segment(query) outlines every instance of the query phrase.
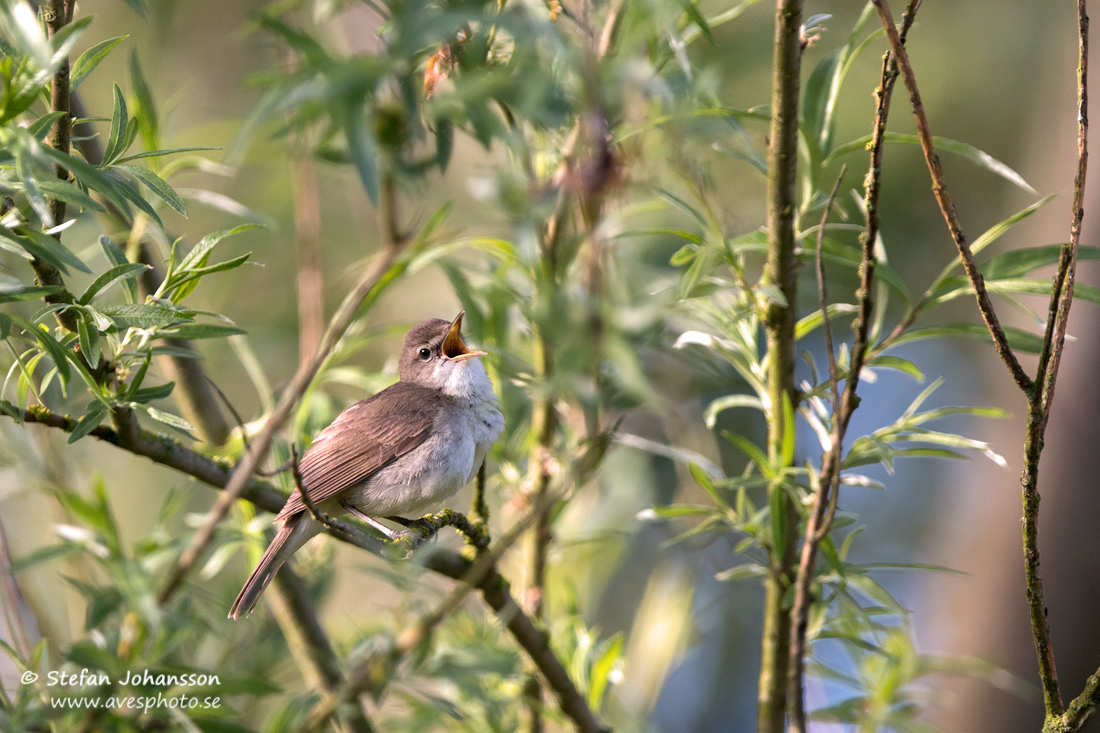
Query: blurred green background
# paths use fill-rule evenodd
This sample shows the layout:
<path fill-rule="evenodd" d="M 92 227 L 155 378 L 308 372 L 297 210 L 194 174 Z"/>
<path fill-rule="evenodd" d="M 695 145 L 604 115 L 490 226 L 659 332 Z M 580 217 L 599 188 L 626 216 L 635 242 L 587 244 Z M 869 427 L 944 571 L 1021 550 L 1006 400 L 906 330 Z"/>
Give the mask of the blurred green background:
<path fill-rule="evenodd" d="M 880 579 L 913 611 L 911 621 L 920 651 L 979 656 L 1006 670 L 984 680 L 933 677 L 927 680 L 928 722 L 948 731 L 1034 731 L 1042 718 L 1024 597 L 1018 516 L 1023 403 L 991 350 L 975 342 L 916 343 L 899 352 L 922 367 L 928 379 L 948 377 L 933 399 L 942 404 L 1001 405 L 1013 415 L 1003 422 L 973 421 L 962 428 L 1008 459 L 1007 469 L 979 457 L 965 463 L 903 459 L 882 492 L 846 487 L 841 503 L 867 526 L 858 551 L 866 561 L 933 563 L 962 571 L 885 573 Z M 667 733 L 749 730 L 754 719 L 761 594 L 757 581 L 718 582 L 714 575 L 730 566 L 733 543 L 704 536 L 671 544 L 677 528 L 637 517 L 652 505 L 703 496 L 682 467 L 640 451 L 618 446 L 604 466 L 597 486 L 570 505 L 551 558 L 551 604 L 576 603 L 587 623 L 607 634 L 625 631 L 628 675 L 614 693 L 620 705 Z M 203 282 L 194 301 L 237 321 L 276 389 L 292 375 L 298 360 L 293 204 L 287 142 L 274 134 L 282 121 L 269 119 L 246 150 L 233 144 L 260 94 L 251 76 L 278 63 L 281 51 L 270 37 L 246 30 L 265 2 L 154 2 L 147 22 L 119 2 L 82 2 L 79 13 L 94 15 L 93 38 L 128 35 L 124 53 L 113 53 L 80 90 L 90 114 L 110 115 L 111 80 L 125 78 L 129 49 L 136 50 L 161 108 L 163 138 L 168 146 L 215 145 L 240 156 L 231 169 L 191 173 L 173 183 L 228 196 L 267 228 L 237 236 L 228 247 L 262 265 Z M 1066 240 L 1075 150 L 1074 8 L 1070 2 L 925 2 L 908 43 L 934 133 L 974 144 L 1018 171 L 1040 193 L 1059 197 L 1000 242 L 1000 248 Z M 1044 470 L 1043 559 L 1055 646 L 1066 690 L 1075 692 L 1094 669 L 1100 638 L 1095 609 L 1100 598 L 1097 468 L 1097 317 L 1092 305 L 1080 303 L 1075 311 L 1049 437 Z M 104 476 L 125 536 L 145 534 L 167 490 L 180 489 L 196 513 L 209 505 L 213 495 L 165 469 L 88 440 L 66 447 L 63 435 L 1 423 L 0 513 L 16 558 L 51 542 L 53 506 L 37 489 L 51 485 L 83 487 Z M 916 146 L 893 145 L 886 152 L 881 232 L 893 267 L 918 291 L 954 254 Z M 326 313 L 332 311 L 380 240 L 373 210 L 353 170 L 318 161 L 316 171 L 323 230 Z M 690 53 L 730 106 L 745 108 L 768 102 L 773 9 L 763 2 L 715 32 L 717 45 L 694 44 Z M 703 425 L 701 412 L 716 386 L 653 355 L 646 365 L 669 409 L 629 413 L 622 430 L 700 453 L 733 472 L 739 461 Z M 456 202 L 446 227 L 461 236 L 494 235 L 509 226 L 477 194 L 504 156 L 459 135 L 450 169 L 404 195 L 404 212 L 423 218 L 447 200 Z M 453 318 L 460 304 L 440 270 L 428 267 L 391 288 L 370 314 L 370 327 L 394 327 L 356 356 L 358 367 L 393 370 L 404 327 L 427 317 Z M 323 617 L 335 632 L 371 626 L 370 616 L 400 612 L 404 602 L 383 579 L 384 563 L 338 547 L 336 580 Z M 944 157 L 948 185 L 971 237 L 1031 202 L 1018 188 L 963 160 Z M 51 571 L 22 574 L 23 589 L 49 635 L 63 640 L 80 630 L 83 614 L 56 565 Z M 738 230 L 748 231 L 764 223 L 763 177 L 748 165 L 731 159 L 715 169 L 721 209 Z M 880 37 L 856 67 L 842 95 L 837 140 L 868 133 L 884 41 Z M 891 371 L 862 388 L 865 408 L 856 413 L 852 433 L 892 420 L 924 386 Z M 217 349 L 199 345 L 209 371 L 246 418 L 260 410 L 258 393 L 234 352 L 220 342 Z M 863 3 L 807 2 L 806 14 L 832 14 L 804 62 L 804 79 L 827 52 L 843 42 Z M 331 28 L 330 42 L 346 50 L 370 50 L 378 20 L 364 6 L 352 5 Z M 241 223 L 239 214 L 195 203 L 187 220 L 168 212 L 165 227 L 190 239 Z M 248 570 L 242 552 L 210 582 L 210 591 L 229 600 Z M 629 267 L 663 267 L 672 250 L 657 246 L 618 254 Z M 905 94 L 898 89 L 889 128 L 912 132 Z M 952 320 L 978 320 L 971 300 L 953 303 Z M 813 682 L 806 692 L 811 709 L 829 700 L 829 689 Z M 851 155 L 848 183 L 857 188 L 866 160 Z M 1097 239 L 1092 203 L 1086 206 L 1086 243 Z M 348 402 L 366 395 L 346 385 L 333 393 Z M 1097 283 L 1097 269 L 1086 263 L 1078 271 L 1083 282 Z M 833 293 L 850 290 L 854 281 L 837 278 Z M 1026 317 L 1009 312 L 1008 323 L 1027 327 Z M 723 421 L 750 414 L 734 410 Z M 274 681 L 291 679 L 276 668 Z"/>

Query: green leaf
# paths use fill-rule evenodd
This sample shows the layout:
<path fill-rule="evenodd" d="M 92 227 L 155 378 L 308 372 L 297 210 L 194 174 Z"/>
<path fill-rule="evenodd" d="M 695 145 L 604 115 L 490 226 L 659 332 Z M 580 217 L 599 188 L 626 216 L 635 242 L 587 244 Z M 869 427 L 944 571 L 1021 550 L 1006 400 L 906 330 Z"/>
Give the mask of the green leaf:
<path fill-rule="evenodd" d="M 78 420 L 69 437 L 68 443 L 73 443 L 90 433 L 93 429 L 101 423 L 109 413 L 109 408 L 101 402 L 97 401 L 91 404 L 83 416 Z"/>
<path fill-rule="evenodd" d="M 837 72 L 843 49 L 837 49 L 824 57 L 814 69 L 804 86 L 803 99 L 803 121 L 820 146 L 825 137 L 826 112 L 832 92 L 833 80 Z"/>
<path fill-rule="evenodd" d="M 153 387 L 143 387 L 136 390 L 130 395 L 130 399 L 134 402 L 143 403 L 166 398 L 170 395 L 174 388 L 176 382 L 170 382 Z"/>
<path fill-rule="evenodd" d="M 99 332 L 95 327 L 93 323 L 90 327 L 88 322 L 90 319 L 82 314 L 78 321 L 78 336 L 81 349 L 92 368 L 97 367 L 100 359 Z"/>
<path fill-rule="evenodd" d="M 976 255 L 995 241 L 1017 223 L 1031 215 L 1055 197 L 1049 196 L 1019 211 L 988 229 L 971 244 L 971 253 Z M 944 285 L 955 271 L 962 267 L 961 258 L 955 258 L 947 264 L 929 287 L 925 295 L 926 300 Z"/>
<path fill-rule="evenodd" d="M 134 183 L 122 175 L 119 169 L 111 168 L 105 171 L 106 175 L 112 182 L 116 191 L 121 197 L 130 202 L 147 215 L 159 226 L 163 229 L 163 223 L 156 211 L 140 192 Z"/>
<path fill-rule="evenodd" d="M 44 140 L 53 124 L 59 119 L 65 116 L 66 113 L 62 111 L 54 111 L 43 115 L 27 126 L 26 130 L 40 142 Z"/>
<path fill-rule="evenodd" d="M 716 580 L 728 582 L 733 581 L 764 576 L 767 572 L 767 568 L 757 563 L 745 563 L 720 572 L 715 575 Z"/>
<path fill-rule="evenodd" d="M 183 216 L 187 217 L 187 207 L 185 203 L 167 182 L 147 168 L 141 166 L 118 164 L 118 168 L 123 168 L 137 178 L 162 200 Z"/>
<path fill-rule="evenodd" d="M 1079 282 L 1074 282 L 1074 293 L 1076 297 L 1094 304 L 1100 305 L 1100 288 L 1084 284 Z"/>
<path fill-rule="evenodd" d="M 70 74 L 70 88 L 74 92 L 89 74 L 99 65 L 114 47 L 129 36 L 120 36 L 105 40 L 93 46 L 80 55 L 73 64 Z"/>
<path fill-rule="evenodd" d="M 127 107 L 122 91 L 116 83 L 114 87 L 114 105 L 110 135 L 103 156 L 102 167 L 112 163 L 125 152 L 125 144 L 129 122 Z"/>
<path fill-rule="evenodd" d="M 149 417 L 182 433 L 190 437 L 194 437 L 195 429 L 191 424 L 179 416 L 159 410 L 146 403 L 131 403 L 134 408 L 146 413 Z"/>
<path fill-rule="evenodd" d="M 867 366 L 887 368 L 898 370 L 910 376 L 915 380 L 919 382 L 924 382 L 924 375 L 917 365 L 910 361 L 899 357 L 884 355 L 880 355 L 868 362 Z"/>
<path fill-rule="evenodd" d="M 145 0 L 123 0 L 123 2 L 139 15 L 140 15 L 142 19 L 147 20 L 148 18 L 148 11 Z"/>
<path fill-rule="evenodd" d="M 142 71 L 136 50 L 132 50 L 130 58 L 130 74 L 133 106 L 132 115 L 136 120 L 146 148 L 154 149 L 159 147 L 159 121 L 152 93 Z"/>
<path fill-rule="evenodd" d="M 129 208 L 126 202 L 127 198 L 122 193 L 116 183 L 103 172 L 80 158 L 60 152 L 49 146 L 44 146 L 40 148 L 41 153 L 53 159 L 56 163 L 72 173 L 76 180 L 87 187 L 98 191 L 125 215 L 129 217 Z"/>
<path fill-rule="evenodd" d="M 13 561 L 9 567 L 9 571 L 18 572 L 45 563 L 51 560 L 71 554 L 81 549 L 72 543 L 63 543 L 54 545 L 48 545 L 37 549 Z"/>
<path fill-rule="evenodd" d="M 781 552 L 786 543 L 786 537 L 788 526 L 786 506 L 787 492 L 782 482 L 775 482 L 768 487 L 769 510 L 772 538 L 772 547 L 775 553 Z"/>
<path fill-rule="evenodd" d="M 7 2 L 0 2 L 0 19 L 3 23 L 6 38 L 11 41 L 21 54 L 33 60 L 37 68 L 48 74 L 52 72 L 51 66 L 53 54 L 53 50 L 32 6 L 27 2 Z"/>
<path fill-rule="evenodd" d="M 722 435 L 739 449 L 751 460 L 756 463 L 761 472 L 770 479 L 774 479 L 776 473 L 773 469 L 767 455 L 749 439 L 741 435 L 736 434 L 729 431 L 722 431 Z"/>
<path fill-rule="evenodd" d="M 1063 249 L 1070 247 L 1068 243 L 1053 244 L 1021 249 L 1011 250 L 998 255 L 981 266 L 982 275 L 988 279 L 1000 279 L 1020 277 L 1028 274 L 1037 269 L 1058 263 Z M 1083 246 L 1078 248 L 1078 260 L 1091 260 L 1100 259 L 1100 248 L 1096 247 Z"/>
<path fill-rule="evenodd" d="M 0 225 L 0 236 L 17 244 L 30 254 L 51 263 L 63 273 L 68 275 L 70 267 L 82 272 L 90 273 L 91 271 L 79 258 L 60 242 L 51 236 L 30 227 L 23 228 L 18 234 Z"/>
<path fill-rule="evenodd" d="M 238 233 L 260 228 L 257 224 L 249 224 L 235 227 L 231 229 L 214 232 L 203 237 L 181 261 L 178 268 L 180 272 L 204 266 L 208 260 L 209 255 L 212 249 L 223 240 Z"/>
<path fill-rule="evenodd" d="M 84 209 L 99 211 L 105 211 L 104 207 L 93 199 L 79 187 L 68 182 L 53 178 L 46 178 L 37 181 L 38 186 L 46 196 L 64 201 Z"/>
<path fill-rule="evenodd" d="M 117 328 L 124 330 L 131 327 L 146 329 L 174 325 L 191 319 L 174 310 L 159 305 L 149 304 L 131 304 L 119 306 L 113 306 L 101 309 L 102 313 L 113 321 Z"/>
<path fill-rule="evenodd" d="M 215 324 L 195 323 L 185 323 L 171 328 L 158 331 L 159 336 L 167 338 L 197 340 L 195 339 L 222 338 L 247 333 L 243 329 L 233 326 Z"/>
<path fill-rule="evenodd" d="M 717 398 L 708 404 L 704 412 L 704 420 L 708 428 L 713 429 L 716 423 L 718 414 L 728 409 L 742 407 L 763 411 L 764 407 L 759 398 L 752 395 L 734 394 Z"/>
<path fill-rule="evenodd" d="M 687 17 L 691 22 L 708 41 L 713 45 L 717 45 L 714 37 L 707 21 L 699 11 L 695 4 L 692 0 L 682 0 L 680 4 Z"/>
<path fill-rule="evenodd" d="M 114 241 L 105 235 L 101 235 L 98 241 L 108 260 L 111 264 L 116 266 L 128 263 L 125 253 L 121 249 Z M 126 297 L 127 304 L 135 304 L 138 302 L 139 291 L 137 282 L 132 278 L 123 278 L 122 284 Z"/>
<path fill-rule="evenodd" d="M 725 510 L 729 510 L 730 506 L 726 500 L 718 491 L 714 484 L 712 477 L 700 466 L 693 462 L 688 465 L 689 471 L 695 481 L 715 502 L 720 507 Z"/>
<path fill-rule="evenodd" d="M 795 339 L 801 339 L 823 325 L 822 311 L 819 309 L 799 320 L 795 328 Z M 835 327 L 835 317 L 842 314 L 857 312 L 859 307 L 855 304 L 839 303 L 835 303 L 828 306 L 828 311 L 831 324 Z"/>
<path fill-rule="evenodd" d="M 96 295 L 105 290 L 118 281 L 127 278 L 134 281 L 138 273 L 151 269 L 149 265 L 138 263 L 127 263 L 114 266 L 96 278 L 88 287 L 78 300 L 79 305 L 88 305 Z"/>
<path fill-rule="evenodd" d="M 371 203 L 377 206 L 379 193 L 378 162 L 378 146 L 362 106 L 349 102 L 344 114 L 344 131 L 357 172 Z"/>
<path fill-rule="evenodd" d="M 13 287 L 3 284 L 0 288 L 0 304 L 4 303 L 38 299 L 64 290 L 64 286 L 28 286 L 20 285 Z"/>
<path fill-rule="evenodd" d="M 1005 164 L 995 159 L 974 146 L 948 138 L 933 136 L 933 146 L 938 151 L 951 153 L 969 160 L 1012 183 L 1032 195 L 1038 195 L 1036 191 L 1016 172 Z M 871 140 L 869 135 L 857 139 L 836 148 L 824 162 L 825 167 L 844 154 L 864 150 Z M 912 134 L 905 134 L 887 131 L 884 135 L 884 140 L 891 143 L 920 144 L 919 136 Z"/>
<path fill-rule="evenodd" d="M 191 146 L 178 148 L 149 150 L 133 154 L 121 158 L 116 162 L 119 164 L 125 163 L 141 159 L 164 156 L 179 153 L 220 150 L 222 148 L 217 147 L 203 146 Z"/>
<path fill-rule="evenodd" d="M 57 368 L 59 376 L 63 385 L 67 385 L 70 377 L 68 350 L 60 342 L 56 340 L 45 326 L 38 326 L 18 317 L 11 316 L 12 320 L 17 323 L 28 333 L 32 335 L 49 355 Z"/>

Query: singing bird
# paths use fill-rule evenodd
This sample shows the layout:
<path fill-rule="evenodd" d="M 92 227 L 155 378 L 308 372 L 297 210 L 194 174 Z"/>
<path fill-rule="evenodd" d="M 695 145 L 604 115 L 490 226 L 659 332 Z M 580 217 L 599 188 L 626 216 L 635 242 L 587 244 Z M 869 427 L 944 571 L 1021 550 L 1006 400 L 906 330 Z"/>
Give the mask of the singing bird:
<path fill-rule="evenodd" d="M 435 318 L 419 323 L 408 332 L 399 364 L 400 381 L 370 397 L 349 407 L 318 434 L 300 462 L 301 486 L 319 511 L 331 515 L 347 510 L 369 517 L 414 515 L 449 498 L 473 478 L 505 425 L 501 406 L 479 357 L 486 352 L 467 348 L 460 334 L 464 311 L 451 322 Z M 297 487 L 274 520 L 281 526 L 233 604 L 228 617 L 235 619 L 250 613 L 280 566 L 323 528 L 303 502 Z"/>

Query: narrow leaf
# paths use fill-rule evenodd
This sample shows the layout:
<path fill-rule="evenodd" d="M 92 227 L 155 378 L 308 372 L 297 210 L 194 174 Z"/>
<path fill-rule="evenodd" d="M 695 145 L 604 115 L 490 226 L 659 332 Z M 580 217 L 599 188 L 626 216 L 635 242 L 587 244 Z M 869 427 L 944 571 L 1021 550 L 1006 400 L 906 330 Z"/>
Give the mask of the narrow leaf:
<path fill-rule="evenodd" d="M 73 64 L 70 74 L 70 88 L 74 92 L 89 74 L 99 65 L 114 47 L 129 36 L 120 36 L 105 40 L 93 46 L 80 55 Z"/>
<path fill-rule="evenodd" d="M 167 182 L 147 168 L 140 166 L 120 164 L 118 167 L 125 169 L 141 181 L 157 196 L 183 216 L 187 217 L 187 207 L 185 203 Z"/>
<path fill-rule="evenodd" d="M 136 277 L 137 273 L 152 269 L 149 265 L 138 263 L 127 263 L 114 266 L 97 277 L 88 287 L 78 300 L 79 305 L 88 305 L 96 295 L 105 290 L 118 281 L 124 278 L 132 280 Z"/>

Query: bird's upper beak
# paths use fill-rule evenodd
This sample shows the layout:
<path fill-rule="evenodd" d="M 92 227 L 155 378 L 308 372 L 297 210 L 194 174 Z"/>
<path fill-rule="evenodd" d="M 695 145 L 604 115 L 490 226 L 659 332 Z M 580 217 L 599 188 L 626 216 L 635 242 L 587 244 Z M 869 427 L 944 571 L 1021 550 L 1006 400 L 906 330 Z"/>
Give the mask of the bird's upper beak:
<path fill-rule="evenodd" d="M 486 355 L 484 351 L 468 349 L 461 337 L 461 325 L 465 312 L 461 311 L 454 320 L 442 344 L 443 355 L 449 360 L 458 361 Z"/>

